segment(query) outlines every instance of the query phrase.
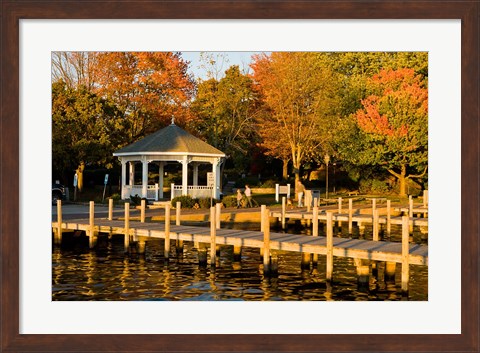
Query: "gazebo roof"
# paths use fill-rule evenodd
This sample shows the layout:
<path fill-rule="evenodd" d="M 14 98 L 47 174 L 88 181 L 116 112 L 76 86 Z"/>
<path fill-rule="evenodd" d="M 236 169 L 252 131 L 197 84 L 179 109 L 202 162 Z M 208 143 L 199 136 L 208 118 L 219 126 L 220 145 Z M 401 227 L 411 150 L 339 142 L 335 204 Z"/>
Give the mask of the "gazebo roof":
<path fill-rule="evenodd" d="M 113 156 L 119 156 L 151 154 L 156 154 L 160 153 L 165 154 L 180 154 L 225 157 L 224 153 L 172 123 L 172 124 L 147 136 L 140 140 L 114 152 Z"/>

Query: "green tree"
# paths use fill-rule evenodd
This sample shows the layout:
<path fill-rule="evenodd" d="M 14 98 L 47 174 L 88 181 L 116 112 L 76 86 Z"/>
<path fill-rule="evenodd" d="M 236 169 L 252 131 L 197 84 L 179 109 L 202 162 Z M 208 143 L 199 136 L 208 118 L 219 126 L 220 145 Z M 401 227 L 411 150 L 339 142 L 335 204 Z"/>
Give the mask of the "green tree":
<path fill-rule="evenodd" d="M 191 128 L 206 139 L 210 144 L 226 153 L 227 157 L 239 162 L 245 158 L 253 141 L 255 141 L 255 130 L 254 119 L 256 112 L 257 99 L 252 87 L 253 82 L 249 77 L 241 73 L 238 66 L 234 65 L 225 71 L 225 76 L 218 81 L 214 78 L 199 82 L 196 98 L 192 104 L 192 111 L 197 118 L 191 120 Z"/>
<path fill-rule="evenodd" d="M 128 127 L 128 123 L 112 103 L 88 91 L 84 85 L 76 89 L 68 87 L 63 81 L 58 81 L 52 84 L 52 165 L 55 172 L 63 176 L 64 180 L 69 180 L 71 173 L 76 170 L 81 173 L 85 165 L 95 165 L 112 168 L 114 161 L 112 153 L 124 143 L 125 139 L 124 134 Z"/>

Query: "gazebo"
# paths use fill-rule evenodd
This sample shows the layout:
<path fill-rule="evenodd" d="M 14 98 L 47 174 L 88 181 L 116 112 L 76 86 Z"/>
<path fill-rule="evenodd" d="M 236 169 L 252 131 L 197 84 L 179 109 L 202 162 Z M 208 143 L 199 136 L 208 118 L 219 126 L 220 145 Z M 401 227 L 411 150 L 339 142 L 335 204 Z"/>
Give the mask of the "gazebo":
<path fill-rule="evenodd" d="M 171 198 L 182 195 L 189 195 L 195 198 L 208 197 L 220 198 L 220 167 L 225 157 L 224 153 L 196 137 L 174 124 L 174 119 L 170 125 L 152 134 L 113 153 L 120 160 L 122 169 L 121 176 L 121 199 L 127 199 L 131 196 L 139 195 L 143 198 L 157 201 L 163 198 L 164 176 L 164 167 L 169 162 L 181 163 L 182 167 L 182 185 L 171 185 Z M 212 172 L 208 173 L 207 185 L 198 185 L 199 164 L 212 164 Z M 148 185 L 148 171 L 151 163 L 158 165 L 159 175 L 158 182 L 153 185 Z M 135 185 L 135 165 L 139 161 L 142 165 L 142 185 Z M 188 185 L 189 165 L 193 173 L 193 185 Z M 127 163 L 128 164 L 129 176 L 127 180 Z"/>

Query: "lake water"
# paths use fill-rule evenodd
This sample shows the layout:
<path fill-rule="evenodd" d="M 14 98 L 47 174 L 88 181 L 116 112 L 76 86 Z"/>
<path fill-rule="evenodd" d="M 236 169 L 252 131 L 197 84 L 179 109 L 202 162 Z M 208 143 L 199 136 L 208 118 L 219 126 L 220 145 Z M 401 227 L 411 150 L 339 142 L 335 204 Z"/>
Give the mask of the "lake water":
<path fill-rule="evenodd" d="M 401 267 L 398 263 L 394 282 L 384 278 L 384 263 L 379 263 L 377 276 L 371 276 L 368 285 L 359 285 L 353 259 L 334 258 L 334 278 L 331 284 L 325 282 L 325 256 L 319 255 L 318 263 L 307 269 L 301 269 L 301 254 L 287 252 L 272 251 L 278 258 L 278 275 L 267 275 L 263 274 L 263 260 L 258 249 L 242 248 L 241 261 L 234 261 L 232 247 L 221 247 L 216 267 L 198 266 L 197 251 L 193 243 L 185 242 L 183 252 L 178 255 L 172 241 L 171 258 L 167 263 L 163 257 L 164 240 L 152 240 L 147 243 L 146 255 L 123 255 L 123 235 L 107 241 L 101 241 L 96 250 L 89 250 L 87 238 L 65 241 L 61 247 L 54 247 L 52 255 L 52 299 L 56 301 L 71 301 L 168 300 L 172 301 L 185 300 L 212 301 L 224 300 L 273 301 L 279 300 L 300 301 L 304 300 L 321 301 L 329 300 L 340 301 L 375 301 L 398 300 L 421 301 L 428 300 L 428 266 L 410 266 L 410 283 L 408 295 L 402 295 L 400 277 Z M 416 233 L 413 240 L 419 242 L 423 242 Z M 367 240 L 369 231 L 367 227 L 366 232 Z M 296 232 L 300 229 L 289 229 Z"/>

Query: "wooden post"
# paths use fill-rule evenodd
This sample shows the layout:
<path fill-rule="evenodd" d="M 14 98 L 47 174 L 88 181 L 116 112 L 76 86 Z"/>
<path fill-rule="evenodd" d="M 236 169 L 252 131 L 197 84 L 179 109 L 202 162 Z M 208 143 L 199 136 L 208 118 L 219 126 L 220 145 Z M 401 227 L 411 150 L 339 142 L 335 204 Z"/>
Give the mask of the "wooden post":
<path fill-rule="evenodd" d="M 377 209 L 375 209 L 373 215 L 373 241 L 379 241 L 379 210 Z"/>
<path fill-rule="evenodd" d="M 124 228 L 124 251 L 126 254 L 129 250 L 130 242 L 130 234 L 129 236 L 130 230 L 129 226 L 130 222 L 130 205 L 129 203 L 125 203 L 124 208 L 125 213 L 124 218 L 125 225 Z"/>
<path fill-rule="evenodd" d="M 137 250 L 139 254 L 145 254 L 146 245 L 146 241 L 144 240 L 139 240 L 137 243 Z"/>
<path fill-rule="evenodd" d="M 218 207 L 215 206 L 210 208 L 210 264 L 213 268 L 214 267 L 216 263 L 216 233 L 217 225 L 216 218 L 218 210 Z"/>
<path fill-rule="evenodd" d="M 424 190 L 423 193 L 423 206 L 426 207 L 428 206 L 428 190 Z"/>
<path fill-rule="evenodd" d="M 342 197 L 339 197 L 338 200 L 338 214 L 339 216 L 342 212 L 343 211 L 342 206 Z M 338 230 L 339 233 L 341 233 L 342 221 L 338 220 L 337 223 L 339 229 Z"/>
<path fill-rule="evenodd" d="M 396 262 L 386 262 L 385 266 L 385 270 L 384 275 L 385 282 L 395 282 L 396 265 Z"/>
<path fill-rule="evenodd" d="M 282 229 L 285 229 L 285 225 L 286 223 L 285 219 L 286 215 L 286 197 L 282 197 L 282 204 L 281 219 L 281 223 Z"/>
<path fill-rule="evenodd" d="M 413 231 L 413 199 L 412 195 L 409 195 L 409 212 L 408 216 L 412 221 L 411 226 L 410 224 L 409 229 L 410 233 L 414 232 Z"/>
<path fill-rule="evenodd" d="M 352 228 L 353 210 L 353 201 L 350 197 L 349 201 L 349 205 L 348 218 L 349 216 L 348 224 L 348 228 L 349 234 L 352 234 Z"/>
<path fill-rule="evenodd" d="M 90 201 L 89 206 L 89 245 L 90 249 L 94 248 L 96 241 L 95 243 L 94 224 L 94 201 Z"/>
<path fill-rule="evenodd" d="M 165 236 L 164 255 L 165 259 L 169 260 L 170 246 L 170 213 L 171 205 L 167 203 L 165 206 Z"/>
<path fill-rule="evenodd" d="M 238 261 L 237 262 L 241 260 L 241 252 L 242 248 L 243 247 L 234 245 L 233 250 L 233 257 L 234 261 Z"/>
<path fill-rule="evenodd" d="M 113 200 L 111 197 L 109 200 L 109 207 L 108 216 L 108 220 L 113 220 Z"/>
<path fill-rule="evenodd" d="M 409 278 L 409 221 L 409 217 L 403 215 L 402 220 L 402 272 L 401 277 L 402 285 L 402 292 L 406 293 L 408 292 Z"/>
<path fill-rule="evenodd" d="M 141 202 L 141 211 L 140 222 L 143 223 L 145 222 L 145 211 L 146 203 L 144 199 L 142 199 Z"/>
<path fill-rule="evenodd" d="M 264 233 L 263 255 L 264 273 L 269 273 L 270 269 L 270 231 L 269 216 L 269 212 L 266 208 L 265 210 L 262 215 L 261 215 L 264 220 L 264 230 L 263 235 Z"/>
<path fill-rule="evenodd" d="M 327 212 L 327 236 L 326 243 L 327 247 L 326 258 L 326 278 L 327 282 L 331 282 L 332 281 L 333 273 L 333 216 L 332 212 Z"/>
<path fill-rule="evenodd" d="M 319 214 L 318 206 L 314 206 L 313 209 L 313 214 L 312 219 L 313 217 L 312 235 L 315 237 L 319 236 L 318 235 L 318 212 Z"/>
<path fill-rule="evenodd" d="M 181 223 L 180 219 L 181 215 L 181 203 L 182 202 L 178 201 L 176 203 L 176 224 L 178 227 Z"/>
<path fill-rule="evenodd" d="M 266 211 L 266 205 L 261 205 L 261 232 L 264 232 L 265 222 L 265 220 L 263 216 Z"/>
<path fill-rule="evenodd" d="M 57 202 L 57 224 L 58 222 L 57 231 L 55 235 L 54 242 L 54 243 L 58 245 L 61 245 L 62 239 L 62 221 L 63 223 L 62 216 L 62 202 L 63 201 L 59 200 Z"/>
<path fill-rule="evenodd" d="M 215 216 L 216 225 L 216 229 L 220 229 L 221 227 L 221 208 L 222 204 L 221 203 L 217 203 L 215 206 L 216 213 Z"/>
<path fill-rule="evenodd" d="M 391 200 L 387 200 L 387 218 L 386 222 L 387 234 L 389 237 L 391 233 Z"/>

